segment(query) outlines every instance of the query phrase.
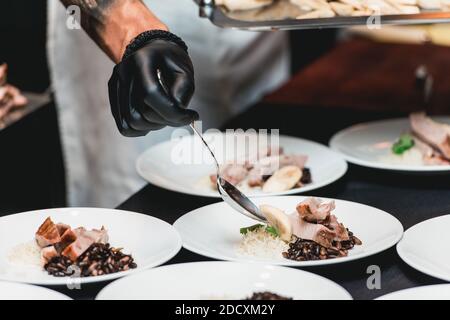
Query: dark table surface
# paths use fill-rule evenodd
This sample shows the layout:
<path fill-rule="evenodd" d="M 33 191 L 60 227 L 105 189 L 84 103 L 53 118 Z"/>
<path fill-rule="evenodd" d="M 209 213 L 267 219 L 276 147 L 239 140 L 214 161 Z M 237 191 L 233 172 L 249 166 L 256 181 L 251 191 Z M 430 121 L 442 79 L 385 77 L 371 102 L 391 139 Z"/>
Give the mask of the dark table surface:
<path fill-rule="evenodd" d="M 373 206 L 389 212 L 400 220 L 405 229 L 430 218 L 450 213 L 450 175 L 415 175 L 376 170 L 350 165 L 347 173 L 343 178 L 329 186 L 307 193 L 311 195 L 349 200 Z M 370 120 L 401 116 L 395 113 L 381 113 L 359 112 L 344 109 L 332 110 L 318 108 L 275 105 L 258 105 L 226 125 L 226 128 L 279 128 L 282 134 L 301 137 L 327 144 L 333 133 L 352 124 Z M 338 283 L 350 292 L 354 299 L 372 299 L 390 292 L 417 286 L 441 283 L 441 281 L 425 275 L 411 268 L 400 259 L 394 247 L 374 256 L 347 263 L 303 269 L 326 277 Z M 171 192 L 152 185 L 147 185 L 118 208 L 152 215 L 171 223 L 188 211 L 219 201 L 215 199 L 197 197 Z M 72 291 L 61 289 L 61 291 L 75 298 L 92 299 L 105 284 L 83 286 L 82 290 Z M 368 278 L 367 267 L 375 264 L 381 268 L 381 289 L 368 290 L 366 283 Z M 167 264 L 211 260 L 183 249 Z"/>

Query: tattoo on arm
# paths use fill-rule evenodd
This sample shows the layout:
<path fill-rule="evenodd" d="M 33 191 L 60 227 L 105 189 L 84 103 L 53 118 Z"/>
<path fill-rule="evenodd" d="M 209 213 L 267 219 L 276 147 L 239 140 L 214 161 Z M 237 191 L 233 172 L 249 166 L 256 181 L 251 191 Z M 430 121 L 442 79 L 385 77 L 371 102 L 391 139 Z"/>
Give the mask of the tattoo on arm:
<path fill-rule="evenodd" d="M 79 6 L 82 12 L 82 17 L 81 22 L 86 31 L 90 34 L 102 26 L 106 20 L 108 9 L 114 5 L 119 3 L 124 0 L 60 0 L 66 7 L 73 5 Z"/>
<path fill-rule="evenodd" d="M 114 62 L 119 62 L 127 44 L 136 36 L 140 33 L 147 30 L 156 29 L 168 30 L 167 28 L 145 5 L 141 0 L 59 0 L 67 7 L 74 5 L 78 6 L 81 11 L 81 26 Z"/>

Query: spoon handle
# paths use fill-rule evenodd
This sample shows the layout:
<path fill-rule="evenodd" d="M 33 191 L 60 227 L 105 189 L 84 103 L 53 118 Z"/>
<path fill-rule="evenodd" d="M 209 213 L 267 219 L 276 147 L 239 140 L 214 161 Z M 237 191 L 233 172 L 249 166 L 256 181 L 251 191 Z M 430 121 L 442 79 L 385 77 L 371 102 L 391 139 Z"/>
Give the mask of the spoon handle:
<path fill-rule="evenodd" d="M 214 160 L 217 168 L 217 174 L 219 174 L 220 169 L 219 164 L 215 156 L 215 155 L 212 150 L 208 144 L 204 139 L 202 134 L 196 129 L 194 123 L 192 123 L 191 122 L 190 127 L 202 141 L 203 143 L 206 147 L 210 153 Z"/>

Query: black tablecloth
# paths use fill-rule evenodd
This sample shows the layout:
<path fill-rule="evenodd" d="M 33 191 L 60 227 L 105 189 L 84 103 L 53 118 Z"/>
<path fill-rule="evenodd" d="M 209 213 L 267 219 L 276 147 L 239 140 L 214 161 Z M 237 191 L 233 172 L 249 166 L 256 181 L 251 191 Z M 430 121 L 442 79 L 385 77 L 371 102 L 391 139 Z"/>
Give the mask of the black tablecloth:
<path fill-rule="evenodd" d="M 349 200 L 373 206 L 389 212 L 398 218 L 406 229 L 426 219 L 450 213 L 450 175 L 441 175 L 405 174 L 376 170 L 350 165 L 348 172 L 342 179 L 329 186 L 307 193 L 311 195 Z M 394 247 L 379 254 L 363 259 L 351 262 L 321 267 L 303 268 L 326 277 L 338 283 L 348 290 L 354 299 L 372 299 L 387 293 L 411 287 L 441 283 L 441 281 L 422 274 L 406 265 L 398 256 Z M 258 105 L 228 124 L 225 128 L 279 128 L 281 133 L 310 139 L 326 144 L 335 132 L 352 124 L 370 120 L 400 116 L 399 114 L 361 113 L 349 110 L 334 110 L 266 105 Z M 203 198 L 176 193 L 148 185 L 124 203 L 119 208 L 151 215 L 172 223 L 186 212 L 219 201 L 215 199 Z M 61 291 L 75 298 L 93 298 L 105 284 L 84 286 L 82 290 L 72 291 L 61 289 Z M 368 278 L 367 267 L 375 264 L 381 268 L 381 289 L 368 289 L 366 283 Z M 183 249 L 167 264 L 211 260 Z"/>

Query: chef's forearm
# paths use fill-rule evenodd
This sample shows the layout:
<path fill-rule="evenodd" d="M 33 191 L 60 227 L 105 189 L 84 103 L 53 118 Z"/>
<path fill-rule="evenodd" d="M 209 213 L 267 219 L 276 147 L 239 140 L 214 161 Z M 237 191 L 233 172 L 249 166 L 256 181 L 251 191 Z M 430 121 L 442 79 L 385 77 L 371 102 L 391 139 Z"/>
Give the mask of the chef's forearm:
<path fill-rule="evenodd" d="M 167 30 L 167 28 L 145 5 L 141 0 L 60 0 L 65 6 L 76 5 L 80 7 L 81 11 L 81 25 L 91 37 L 114 62 L 119 62 L 124 52 L 126 47 L 132 39 L 144 31 L 155 29 Z"/>

